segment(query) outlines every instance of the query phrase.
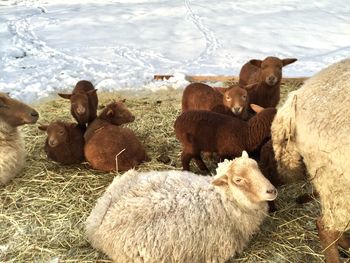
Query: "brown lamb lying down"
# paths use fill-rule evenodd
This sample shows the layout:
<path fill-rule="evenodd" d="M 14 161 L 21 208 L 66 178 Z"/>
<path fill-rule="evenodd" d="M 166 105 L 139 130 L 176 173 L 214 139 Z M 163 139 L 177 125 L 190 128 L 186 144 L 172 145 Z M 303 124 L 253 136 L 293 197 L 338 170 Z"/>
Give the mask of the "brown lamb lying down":
<path fill-rule="evenodd" d="M 84 161 L 84 151 L 83 153 L 84 145 L 84 128 L 75 123 L 66 123 L 59 121 L 50 123 L 49 125 L 42 125 L 38 127 L 39 129 L 47 132 L 47 137 L 44 148 L 46 153 L 49 158 L 59 163 L 67 165 L 72 164 L 76 164 L 80 163 Z"/>
<path fill-rule="evenodd" d="M 261 145 L 263 141 L 271 136 L 270 126 L 276 113 L 276 108 L 269 108 L 265 109 L 257 105 L 251 105 L 252 109 L 258 113 L 247 122 L 240 119 L 231 117 L 213 112 L 200 110 L 184 112 L 177 118 L 174 125 L 176 136 L 181 143 L 183 148 L 181 158 L 183 169 L 188 170 L 190 169 L 189 165 L 192 158 L 194 159 L 200 169 L 204 171 L 209 171 L 201 157 L 201 152 L 216 152 L 221 159 L 231 159 L 239 156 L 243 150 L 251 152 Z"/>
<path fill-rule="evenodd" d="M 186 87 L 183 93 L 182 100 L 182 112 L 193 110 L 206 110 L 213 111 L 219 113 L 228 115 L 238 117 L 245 120 L 249 118 L 247 111 L 248 104 L 247 91 L 238 86 L 233 86 L 226 88 L 224 92 L 217 91 L 208 85 L 201 83 L 192 83 Z"/>
<path fill-rule="evenodd" d="M 115 102 L 106 106 L 104 110 L 100 114 L 88 127 L 84 137 L 86 142 L 84 148 L 85 158 L 95 170 L 110 171 L 125 171 L 135 167 L 142 162 L 148 160 L 148 157 L 142 144 L 131 129 L 118 126 L 124 123 L 132 122 L 135 118 L 123 104 L 122 102 Z"/>
<path fill-rule="evenodd" d="M 90 123 L 96 118 L 97 114 L 98 98 L 96 92 L 97 91 L 94 87 L 91 82 L 84 80 L 80 80 L 76 85 L 71 94 L 66 94 L 58 93 L 59 96 L 63 98 L 71 100 L 71 113 L 74 118 L 80 124 L 78 125 L 84 126 L 88 123 Z"/>
<path fill-rule="evenodd" d="M 294 63 L 298 59 L 292 58 L 280 59 L 276 57 L 266 57 L 263 61 L 261 60 L 253 59 L 247 62 L 241 69 L 239 76 L 239 85 L 243 87 L 247 90 L 250 103 L 256 104 L 262 107 L 275 107 L 278 105 L 280 98 L 280 87 L 282 76 L 282 67 Z"/>

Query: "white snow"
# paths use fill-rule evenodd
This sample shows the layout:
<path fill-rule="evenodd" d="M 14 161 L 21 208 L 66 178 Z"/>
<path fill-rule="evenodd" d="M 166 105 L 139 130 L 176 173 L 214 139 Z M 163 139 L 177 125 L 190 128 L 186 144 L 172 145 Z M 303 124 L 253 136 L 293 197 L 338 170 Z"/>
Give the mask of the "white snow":
<path fill-rule="evenodd" d="M 91 80 L 99 90 L 142 89 L 144 88 L 154 90 L 170 87 L 182 87 L 188 83 L 183 78 L 186 74 L 219 75 L 238 75 L 240 67 L 251 58 L 263 58 L 270 55 L 282 57 L 297 57 L 298 61 L 284 69 L 284 76 L 309 76 L 335 61 L 348 57 L 350 52 L 350 5 L 344 0 L 322 0 L 316 1 L 294 0 L 268 0 L 264 1 L 250 0 L 220 1 L 215 2 L 207 0 L 119 0 L 46 0 L 2 0 L 0 4 L 0 91 L 10 92 L 14 96 L 29 102 L 51 95 L 59 91 L 72 89 L 76 82 L 81 79 Z M 165 82 L 152 81 L 154 74 L 175 74 L 175 77 Z"/>

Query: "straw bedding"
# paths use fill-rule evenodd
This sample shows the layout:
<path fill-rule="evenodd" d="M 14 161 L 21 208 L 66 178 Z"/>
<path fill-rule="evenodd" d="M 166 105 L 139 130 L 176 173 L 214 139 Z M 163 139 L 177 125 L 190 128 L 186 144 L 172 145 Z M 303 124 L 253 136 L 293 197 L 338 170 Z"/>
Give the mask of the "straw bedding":
<path fill-rule="evenodd" d="M 84 221 L 95 204 L 97 198 L 101 196 L 105 189 L 118 174 L 98 172 L 90 169 L 87 163 L 69 166 L 62 166 L 47 159 L 43 149 L 46 134 L 38 130 L 36 125 L 23 127 L 26 141 L 27 160 L 24 172 L 7 186 L 0 188 L 0 262 L 110 262 L 107 257 L 91 248 L 84 235 Z M 253 239 L 249 247 L 238 257 L 229 262 L 323 262 L 315 224 L 315 219 L 319 213 L 319 203 L 315 201 L 301 206 L 295 203 L 294 198 L 300 194 L 311 191 L 311 186 L 307 182 L 288 186 L 281 189 L 277 201 L 278 211 L 270 215 L 262 227 L 262 231 Z M 101 108 L 113 99 L 126 98 L 126 105 L 136 117 L 135 122 L 128 125 L 146 146 L 147 151 L 152 160 L 139 166 L 140 171 L 170 169 L 181 169 L 180 158 L 181 146 L 174 136 L 173 123 L 180 112 L 181 90 L 169 90 L 155 93 L 140 93 L 136 95 L 128 93 L 99 94 Z M 40 104 L 35 107 L 40 113 L 39 123 L 43 124 L 56 119 L 71 121 L 68 101 L 58 98 Z M 282 88 L 283 98 L 295 85 Z M 210 165 L 213 172 L 216 165 Z"/>

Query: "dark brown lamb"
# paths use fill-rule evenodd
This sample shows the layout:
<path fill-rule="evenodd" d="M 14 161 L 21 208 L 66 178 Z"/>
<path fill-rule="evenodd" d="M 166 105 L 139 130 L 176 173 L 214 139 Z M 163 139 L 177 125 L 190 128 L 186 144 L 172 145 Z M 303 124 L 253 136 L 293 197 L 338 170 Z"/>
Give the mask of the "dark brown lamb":
<path fill-rule="evenodd" d="M 270 108 L 264 109 L 256 105 L 251 105 L 252 109 L 258 113 L 247 122 L 240 119 L 231 117 L 213 112 L 200 110 L 190 111 L 182 113 L 176 120 L 174 124 L 176 136 L 181 143 L 183 148 L 181 157 L 182 165 L 184 170 L 189 170 L 189 163 L 193 157 L 199 168 L 204 171 L 208 171 L 206 166 L 201 157 L 201 152 L 216 152 L 221 159 L 231 159 L 240 156 L 243 150 L 250 152 L 254 151 L 262 142 L 271 136 L 270 127 L 276 112 L 276 108 Z"/>
<path fill-rule="evenodd" d="M 182 100 L 182 110 L 183 112 L 191 110 L 206 110 L 228 115 L 238 117 L 242 119 L 248 119 L 248 115 L 247 110 L 248 104 L 247 91 L 243 89 L 238 86 L 232 86 L 224 90 L 224 92 L 214 89 L 208 85 L 201 83 L 192 83 L 186 87 L 183 93 Z"/>
<path fill-rule="evenodd" d="M 84 151 L 83 153 L 84 145 L 84 128 L 75 123 L 66 123 L 59 121 L 50 123 L 49 125 L 42 125 L 38 127 L 39 129 L 47 132 L 47 137 L 44 148 L 46 153 L 49 158 L 59 163 L 67 165 L 72 164 L 76 164 L 80 163 L 84 161 Z"/>
<path fill-rule="evenodd" d="M 125 171 L 135 167 L 144 161 L 148 161 L 148 157 L 142 144 L 131 129 L 120 127 L 121 124 L 134 121 L 134 117 L 121 102 L 117 102 L 107 105 L 106 107 L 101 113 L 89 126 L 85 135 L 85 140 L 86 142 L 84 150 L 86 160 L 89 162 L 93 169 L 105 171 Z"/>
<path fill-rule="evenodd" d="M 294 63 L 298 59 L 292 58 L 280 59 L 276 57 L 267 57 L 263 60 L 253 59 L 244 64 L 240 71 L 239 78 L 239 85 L 243 87 L 247 90 L 250 102 L 251 103 L 256 104 L 263 107 L 275 107 L 278 105 L 280 98 L 280 87 L 282 76 L 282 67 Z"/>
<path fill-rule="evenodd" d="M 80 80 L 76 85 L 71 94 L 66 94 L 58 93 L 59 96 L 63 98 L 71 100 L 71 113 L 74 118 L 80 124 L 78 125 L 84 126 L 92 122 L 96 118 L 97 114 L 98 98 L 96 92 L 96 90 L 91 82 L 84 80 Z"/>
<path fill-rule="evenodd" d="M 288 182 L 283 181 L 281 176 L 278 173 L 277 169 L 277 165 L 271 139 L 262 146 L 260 154 L 259 167 L 264 176 L 276 187 L 282 186 Z M 297 197 L 295 201 L 299 204 L 307 203 L 314 200 L 314 199 L 320 197 L 316 191 L 312 191 L 314 192 L 303 194 Z M 270 211 L 275 211 L 276 207 L 274 206 L 273 202 L 269 203 L 270 207 Z"/>

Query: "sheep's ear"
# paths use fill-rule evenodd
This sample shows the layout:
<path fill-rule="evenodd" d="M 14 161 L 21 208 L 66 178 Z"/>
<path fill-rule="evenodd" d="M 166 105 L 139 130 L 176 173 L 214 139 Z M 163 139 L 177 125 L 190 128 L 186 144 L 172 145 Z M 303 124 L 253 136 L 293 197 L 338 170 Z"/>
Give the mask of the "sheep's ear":
<path fill-rule="evenodd" d="M 73 94 L 66 94 L 58 93 L 59 96 L 65 99 L 70 99 L 72 95 Z"/>
<path fill-rule="evenodd" d="M 255 66 L 260 68 L 262 63 L 262 60 L 253 59 L 249 61 L 251 62 L 250 63 Z"/>
<path fill-rule="evenodd" d="M 243 151 L 242 152 L 242 156 L 241 157 L 245 158 L 249 158 L 248 154 L 245 150 Z"/>
<path fill-rule="evenodd" d="M 97 90 L 98 89 L 93 89 L 95 90 L 91 90 L 86 93 L 90 95 L 96 94 Z"/>
<path fill-rule="evenodd" d="M 282 60 L 283 66 L 283 67 L 292 63 L 296 62 L 298 60 L 295 58 L 287 58 Z"/>
<path fill-rule="evenodd" d="M 37 127 L 39 128 L 37 129 L 44 131 L 46 131 L 48 127 L 48 125 L 42 125 Z"/>
<path fill-rule="evenodd" d="M 111 109 L 109 109 L 106 114 L 108 117 L 112 117 L 114 115 L 114 111 Z"/>
<path fill-rule="evenodd" d="M 258 83 L 257 81 L 256 83 L 250 84 L 243 86 L 241 86 L 241 88 L 246 89 L 250 89 L 257 85 Z"/>
<path fill-rule="evenodd" d="M 264 108 L 258 105 L 254 104 L 250 104 L 251 109 L 252 109 L 254 112 L 259 113 L 264 110 Z"/>
<path fill-rule="evenodd" d="M 225 173 L 225 175 L 223 175 L 217 178 L 212 181 L 212 184 L 216 186 L 223 186 L 228 185 L 228 177 Z"/>

